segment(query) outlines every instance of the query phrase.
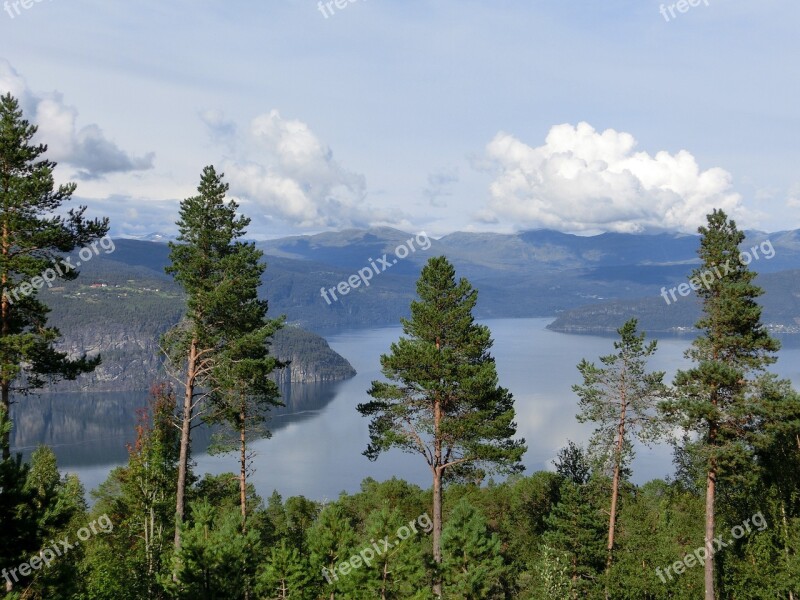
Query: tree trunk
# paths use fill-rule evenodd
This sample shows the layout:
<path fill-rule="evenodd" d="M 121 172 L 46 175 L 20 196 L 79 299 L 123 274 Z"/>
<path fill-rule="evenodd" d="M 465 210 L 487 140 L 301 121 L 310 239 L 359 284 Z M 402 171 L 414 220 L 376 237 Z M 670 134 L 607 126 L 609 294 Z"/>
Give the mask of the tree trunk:
<path fill-rule="evenodd" d="M 246 480 L 247 482 L 246 463 L 247 458 L 246 451 L 246 413 L 243 400 L 242 408 L 239 415 L 240 421 L 240 499 L 242 522 L 242 530 L 246 533 L 246 518 L 247 514 L 246 497 Z"/>
<path fill-rule="evenodd" d="M 621 463 L 625 432 L 627 405 L 627 400 L 624 388 L 624 374 L 623 377 L 623 389 L 620 390 L 620 416 L 618 426 L 618 433 L 615 450 L 614 461 L 614 469 L 612 481 L 612 489 L 607 547 L 606 572 L 605 593 L 606 600 L 609 598 L 609 579 L 612 562 L 615 537 L 615 529 L 617 517 L 617 509 L 619 493 Z"/>
<path fill-rule="evenodd" d="M 0 382 L 0 392 L 2 396 L 2 413 L 0 416 L 0 426 L 6 426 L 11 421 L 10 412 L 10 381 L 6 380 Z M 0 334 L 3 338 L 8 335 L 10 331 L 10 303 L 7 296 L 3 293 L 0 303 L 0 319 L 2 322 L 0 326 Z M 2 459 L 7 460 L 11 457 L 10 448 L 10 431 L 4 428 L 2 435 Z M 2 245 L 1 249 L 3 256 L 7 256 L 10 249 L 8 229 L 8 223 L 3 223 Z M 4 271 L 0 280 L 2 287 L 2 292 L 5 292 L 9 281 L 8 276 L 8 272 Z"/>
<path fill-rule="evenodd" d="M 192 339 L 188 359 L 185 392 L 182 414 L 180 445 L 176 499 L 175 552 L 179 551 L 181 547 L 181 526 L 184 520 L 185 512 L 185 498 L 191 438 L 191 430 L 195 383 L 197 367 L 197 339 Z"/>
<path fill-rule="evenodd" d="M 10 447 L 10 431 L 7 427 L 11 420 L 10 413 L 10 384 L 7 382 L 0 382 L 0 394 L 2 398 L 2 405 L 0 408 L 0 424 L 4 429 L 2 435 L 2 459 L 7 460 L 11 458 Z"/>
<path fill-rule="evenodd" d="M 434 402 L 434 453 L 432 469 L 433 477 L 433 526 L 432 535 L 433 557 L 437 573 L 434 580 L 433 592 L 436 597 L 441 598 L 442 594 L 442 588 L 439 568 L 442 562 L 441 537 L 443 528 L 442 521 L 442 477 L 443 473 L 442 462 L 442 446 L 440 432 L 442 416 L 442 408 L 441 399 L 437 393 Z M 441 349 L 441 340 L 437 336 L 436 343 L 437 352 Z"/>
<path fill-rule="evenodd" d="M 442 471 L 440 467 L 436 466 L 433 470 L 433 527 L 432 534 L 433 556 L 437 570 L 442 561 L 441 539 L 442 531 Z M 441 597 L 442 589 L 440 577 L 437 573 L 434 583 L 433 591 L 437 597 Z"/>
<path fill-rule="evenodd" d="M 707 557 L 705 564 L 705 600 L 716 600 L 714 588 L 715 583 L 714 578 L 714 543 L 713 545 L 715 526 L 715 505 L 716 479 L 717 471 L 715 462 L 713 459 L 707 475 L 706 505 L 705 518 L 705 544 Z"/>

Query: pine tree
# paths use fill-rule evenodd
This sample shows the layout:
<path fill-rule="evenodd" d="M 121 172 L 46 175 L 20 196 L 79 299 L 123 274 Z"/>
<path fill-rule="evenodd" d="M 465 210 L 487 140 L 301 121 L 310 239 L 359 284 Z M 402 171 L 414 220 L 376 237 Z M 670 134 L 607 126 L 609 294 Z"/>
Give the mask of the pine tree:
<path fill-rule="evenodd" d="M 603 538 L 604 526 L 597 505 L 596 481 L 591 481 L 584 485 L 579 485 L 565 478 L 561 483 L 559 499 L 546 519 L 547 529 L 543 536 L 543 545 L 552 550 L 556 555 L 566 557 L 570 582 L 570 598 L 596 598 L 594 591 L 598 588 L 592 583 L 597 581 L 604 564 Z"/>
<path fill-rule="evenodd" d="M 55 187 L 53 173 L 57 164 L 43 158 L 47 145 L 31 143 L 38 129 L 24 119 L 17 100 L 7 93 L 0 97 L 0 423 L 9 420 L 12 393 L 25 395 L 43 386 L 48 380 L 73 379 L 83 373 L 91 372 L 100 362 L 99 357 L 70 359 L 67 353 L 58 351 L 53 347 L 61 335 L 57 328 L 47 326 L 48 307 L 36 298 L 40 289 L 56 280 L 74 280 L 78 275 L 73 263 L 64 256 L 79 247 L 94 243 L 108 233 L 108 219 L 87 220 L 84 216 L 86 207 L 71 208 L 65 215 L 58 214 L 63 205 L 71 201 L 76 185 L 71 183 Z M 0 443 L 4 460 L 10 458 L 9 430 L 4 428 Z"/>
<path fill-rule="evenodd" d="M 657 342 L 644 343 L 645 333 L 637 334 L 637 320 L 632 318 L 616 331 L 621 338 L 613 343 L 616 353 L 600 357 L 603 367 L 598 367 L 584 359 L 578 366 L 584 384 L 572 386 L 580 399 L 578 419 L 581 423 L 591 421 L 597 425 L 591 440 L 592 454 L 611 467 L 612 475 L 607 550 L 606 573 L 607 578 L 611 567 L 613 556 L 621 476 L 624 466 L 633 458 L 632 443 L 633 439 L 649 445 L 661 434 L 663 428 L 657 410 L 659 402 L 665 397 L 666 389 L 663 383 L 664 372 L 647 372 L 647 360 L 656 352 Z"/>
<path fill-rule="evenodd" d="M 39 548 L 40 542 L 38 525 L 36 515 L 31 509 L 34 496 L 33 490 L 26 484 L 30 466 L 22 463 L 20 454 L 14 458 L 0 459 L 0 530 L 3 536 L 3 542 L 0 546 L 0 574 L 3 579 L 1 586 L 9 593 L 19 582 L 19 574 L 10 570 L 26 561 Z M 12 426 L 9 422 L 0 423 L 0 428 Z"/>
<path fill-rule="evenodd" d="M 192 430 L 199 415 L 203 415 L 204 408 L 225 407 L 230 394 L 235 373 L 243 374 L 246 365 L 250 383 L 276 363 L 265 355 L 264 339 L 276 328 L 276 324 L 264 321 L 267 304 L 257 299 L 256 292 L 264 267 L 260 262 L 261 254 L 252 244 L 241 241 L 250 220 L 237 214 L 238 205 L 233 200 L 225 202 L 228 186 L 211 165 L 203 170 L 197 194 L 181 202 L 178 241 L 170 244 L 170 264 L 166 269 L 184 289 L 187 295 L 187 312 L 184 320 L 164 336 L 163 345 L 173 370 L 181 372 L 184 390 L 180 420 L 181 433 L 176 498 L 175 549 L 180 549 L 181 526 L 185 516 L 186 492 Z M 274 403 L 275 390 L 269 382 L 258 381 L 255 397 L 266 398 L 266 404 Z"/>
<path fill-rule="evenodd" d="M 344 563 L 356 552 L 356 535 L 351 519 L 339 505 L 332 504 L 323 509 L 314 525 L 307 530 L 307 546 L 310 552 L 310 560 L 314 577 L 311 582 L 317 581 L 323 594 L 333 600 L 338 595 L 346 594 L 352 586 L 347 580 L 351 573 L 342 573 L 340 567 Z"/>
<path fill-rule="evenodd" d="M 41 446 L 32 453 L 26 486 L 32 493 L 31 509 L 38 519 L 38 536 L 43 547 L 51 545 L 51 540 L 76 539 L 78 530 L 87 524 L 86 512 L 85 491 L 76 475 L 62 476 L 58 468 L 56 456 L 51 447 Z M 84 549 L 76 545 L 70 552 L 51 561 L 50 566 L 34 571 L 25 586 L 25 597 L 34 600 L 46 600 L 59 596 L 66 597 L 77 596 L 83 589 L 83 583 L 77 568 L 81 561 Z"/>
<path fill-rule="evenodd" d="M 276 331 L 283 326 L 283 319 L 271 321 L 266 319 L 267 303 L 257 299 L 257 291 L 265 266 L 258 262 L 263 253 L 248 245 L 240 254 L 239 272 L 243 275 L 234 282 L 243 300 L 246 289 L 250 291 L 250 298 L 241 302 L 236 315 L 228 324 L 231 337 L 227 347 L 219 353 L 213 372 L 213 380 L 216 387 L 214 416 L 209 422 L 223 422 L 235 433 L 235 439 L 226 441 L 224 435 L 217 450 L 225 452 L 233 447 L 239 454 L 240 509 L 244 529 L 247 519 L 247 478 L 253 454 L 247 450 L 250 440 L 270 436 L 265 427 L 268 412 L 274 407 L 283 405 L 280 401 L 280 391 L 274 380 L 270 378 L 274 370 L 287 366 L 268 353 L 270 340 Z"/>
<path fill-rule="evenodd" d="M 298 550 L 283 539 L 279 544 L 271 549 L 269 559 L 258 578 L 257 590 L 261 599 L 265 600 L 312 600 L 314 596 L 311 590 L 313 586 L 312 577 L 308 563 Z"/>
<path fill-rule="evenodd" d="M 442 563 L 442 487 L 444 478 L 477 480 L 483 477 L 487 468 L 510 474 L 521 470 L 520 460 L 525 451 L 524 440 L 513 440 L 516 428 L 512 395 L 498 384 L 494 360 L 489 351 L 492 345 L 489 328 L 475 323 L 472 312 L 477 301 L 477 293 L 466 279 L 456 281 L 454 268 L 444 256 L 428 260 L 417 283 L 418 300 L 411 303 L 411 319 L 401 320 L 405 336 L 391 346 L 391 354 L 381 356 L 382 373 L 391 383 L 376 380 L 369 391 L 372 401 L 358 406 L 359 413 L 372 419 L 369 426 L 371 441 L 365 455 L 371 460 L 393 447 L 423 456 L 431 472 L 433 481 L 433 559 L 436 564 Z M 438 583 L 434 585 L 435 595 L 442 595 Z"/>
<path fill-rule="evenodd" d="M 246 598 L 246 591 L 254 588 L 254 571 L 263 552 L 256 532 L 252 530 L 242 533 L 241 520 L 238 510 L 214 507 L 206 499 L 191 503 L 192 524 L 184 526 L 181 548 L 176 557 L 179 584 L 175 586 L 174 594 L 179 598 L 187 599 L 206 598 L 221 598 L 237 600 Z"/>
<path fill-rule="evenodd" d="M 454 508 L 442 535 L 442 540 L 445 558 L 442 563 L 444 597 L 456 600 L 488 600 L 494 598 L 504 598 L 503 581 L 506 570 L 501 552 L 501 543 L 497 535 L 489 531 L 485 518 L 467 499 L 463 498 Z"/>
<path fill-rule="evenodd" d="M 748 470 L 752 467 L 752 449 L 747 442 L 747 433 L 759 429 L 752 399 L 747 395 L 755 379 L 774 359 L 780 344 L 767 333 L 761 321 L 761 308 L 755 300 L 764 292 L 752 282 L 756 274 L 739 260 L 739 246 L 746 237 L 722 210 L 714 210 L 708 217 L 707 226 L 700 227 L 701 240 L 699 254 L 701 265 L 694 271 L 690 280 L 702 302 L 704 316 L 695 325 L 701 332 L 685 355 L 696 364 L 692 369 L 679 371 L 675 378 L 677 397 L 665 405 L 666 413 L 680 425 L 699 436 L 701 456 L 706 472 L 705 546 L 709 557 L 705 563 L 705 600 L 715 600 L 714 544 L 717 488 L 720 479 L 741 469 Z"/>
<path fill-rule="evenodd" d="M 590 461 L 583 447 L 568 439 L 568 444 L 564 448 L 560 449 L 554 462 L 555 469 L 558 474 L 578 485 L 583 485 L 588 481 L 591 473 L 591 468 Z"/>
<path fill-rule="evenodd" d="M 424 531 L 418 525 L 416 533 L 408 527 L 408 522 L 398 508 L 390 508 L 387 503 L 383 507 L 370 513 L 364 524 L 364 533 L 357 548 L 373 550 L 369 565 L 364 565 L 350 576 L 349 581 L 354 594 L 359 594 L 365 597 L 393 600 L 430 598 L 430 581 L 423 552 L 423 539 Z M 391 540 L 392 549 L 383 549 L 380 540 Z M 376 546 L 381 552 L 374 551 Z"/>

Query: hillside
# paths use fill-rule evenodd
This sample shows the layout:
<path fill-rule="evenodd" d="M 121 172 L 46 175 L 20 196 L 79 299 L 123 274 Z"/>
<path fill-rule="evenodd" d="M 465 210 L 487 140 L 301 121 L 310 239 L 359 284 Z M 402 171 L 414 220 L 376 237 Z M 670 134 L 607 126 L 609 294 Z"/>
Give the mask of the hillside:
<path fill-rule="evenodd" d="M 692 331 L 701 314 L 699 301 L 693 297 L 679 297 L 678 301 L 669 304 L 659 295 L 639 299 L 604 302 L 564 311 L 548 326 L 550 330 L 574 333 L 602 333 L 615 331 L 630 317 L 638 318 L 641 329 L 652 332 L 681 332 Z M 769 330 L 775 333 L 793 334 L 800 333 L 800 309 L 797 302 L 800 297 L 800 270 L 761 274 L 754 281 L 766 291 L 758 300 L 763 308 L 762 321 Z"/>
<path fill-rule="evenodd" d="M 438 240 L 429 239 L 429 248 L 419 236 L 386 227 L 289 237 L 258 243 L 269 262 L 261 292 L 269 300 L 271 315 L 285 314 L 289 321 L 320 334 L 342 329 L 394 325 L 408 313 L 409 305 L 415 296 L 415 282 L 423 265 L 430 257 L 444 254 L 455 264 L 459 276 L 467 277 L 480 292 L 476 313 L 479 318 L 555 316 L 573 309 L 587 310 L 594 305 L 601 314 L 619 305 L 624 312 L 630 305 L 651 313 L 659 329 L 672 330 L 694 321 L 685 297 L 661 313 L 661 289 L 681 284 L 696 263 L 697 235 L 662 234 L 654 235 L 610 234 L 579 236 L 544 230 L 508 234 L 455 232 Z M 774 251 L 771 258 L 753 261 L 751 268 L 765 275 L 784 273 L 765 280 L 770 290 L 770 302 L 775 308 L 772 325 L 787 332 L 794 327 L 794 288 L 780 282 L 796 279 L 795 269 L 800 269 L 800 231 L 771 233 L 749 232 L 744 249 L 769 242 Z M 112 275 L 122 278 L 139 278 L 169 293 L 171 282 L 164 274 L 168 251 L 166 244 L 147 241 L 118 239 L 115 252 L 85 264 L 83 282 Z M 362 285 L 328 304 L 321 294 L 321 288 L 331 289 L 387 254 L 391 266 L 371 278 L 368 286 Z M 414 239 L 416 250 L 391 265 L 395 249 Z"/>
<path fill-rule="evenodd" d="M 177 286 L 152 268 L 158 266 L 148 262 L 148 253 L 125 256 L 126 245 L 124 240 L 116 247 L 122 257 L 136 264 L 127 264 L 105 257 L 86 263 L 79 278 L 60 287 L 42 290 L 40 298 L 51 307 L 50 323 L 57 323 L 63 335 L 62 349 L 74 354 L 84 352 L 102 355 L 103 363 L 93 373 L 73 382 L 59 382 L 51 391 L 129 391 L 147 389 L 155 377 L 164 375 L 158 340 L 167 329 L 179 321 L 183 313 L 183 295 Z M 349 378 L 356 372 L 345 359 L 331 350 L 324 338 L 296 327 L 287 327 L 274 337 L 272 350 L 279 359 L 291 361 L 290 366 L 278 373 L 276 379 L 282 384 L 293 382 L 326 382 Z"/>

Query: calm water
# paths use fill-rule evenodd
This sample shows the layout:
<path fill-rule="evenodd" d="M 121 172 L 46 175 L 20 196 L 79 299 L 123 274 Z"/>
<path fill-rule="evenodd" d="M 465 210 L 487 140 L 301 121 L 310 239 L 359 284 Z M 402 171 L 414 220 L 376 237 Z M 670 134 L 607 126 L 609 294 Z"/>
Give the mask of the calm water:
<path fill-rule="evenodd" d="M 335 498 L 341 491 L 356 492 L 362 480 L 368 476 L 381 480 L 395 475 L 426 487 L 430 484 L 427 466 L 420 456 L 392 452 L 372 463 L 361 455 L 368 442 L 367 422 L 355 410 L 356 405 L 369 399 L 366 393 L 372 380 L 380 377 L 378 359 L 401 334 L 399 327 L 344 332 L 328 338 L 332 347 L 351 362 L 359 374 L 352 379 L 334 384 L 296 385 L 284 392 L 287 406 L 274 414 L 271 437 L 251 444 L 258 453 L 251 481 L 264 498 L 276 488 L 284 497 L 302 494 L 315 499 Z M 486 321 L 496 342 L 493 350 L 502 386 L 508 387 L 515 397 L 519 435 L 525 438 L 529 449 L 523 460 L 528 472 L 551 468 L 550 461 L 569 438 L 584 443 L 591 433 L 591 426 L 576 423 L 577 399 L 570 387 L 579 381 L 576 365 L 583 357 L 593 360 L 612 351 L 613 337 L 571 335 L 552 332 L 545 328 L 550 319 L 499 319 Z M 16 411 L 14 446 L 26 454 L 40 442 L 54 447 L 64 471 L 77 473 L 89 490 L 103 481 L 111 468 L 126 462 L 126 443 L 132 440 L 137 408 L 143 405 L 147 394 L 65 394 L 25 400 L 25 410 Z M 633 480 L 639 483 L 672 473 L 670 448 L 664 446 L 637 449 Z M 690 342 L 688 338 L 662 338 L 651 368 L 665 370 L 669 381 L 677 368 L 688 365 L 682 355 Z M 210 456 L 204 452 L 209 436 L 206 431 L 195 434 L 196 472 L 220 473 L 238 470 L 235 455 Z M 786 338 L 774 371 L 800 385 L 800 340 Z"/>

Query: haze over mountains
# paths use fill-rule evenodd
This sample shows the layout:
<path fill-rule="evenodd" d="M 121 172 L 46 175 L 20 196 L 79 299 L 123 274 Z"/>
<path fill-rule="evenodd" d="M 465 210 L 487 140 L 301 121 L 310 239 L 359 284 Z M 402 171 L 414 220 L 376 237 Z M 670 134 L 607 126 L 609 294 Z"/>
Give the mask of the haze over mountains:
<path fill-rule="evenodd" d="M 699 312 L 694 297 L 681 297 L 667 306 L 660 292 L 685 282 L 688 274 L 697 263 L 698 236 L 681 234 L 629 234 L 609 233 L 593 236 L 578 236 L 544 229 L 511 234 L 456 232 L 431 242 L 426 251 L 417 240 L 408 256 L 393 263 L 394 250 L 419 235 L 385 227 L 366 230 L 352 229 L 257 242 L 269 261 L 263 288 L 272 315 L 285 314 L 291 322 L 320 333 L 349 328 L 397 325 L 415 295 L 415 282 L 423 265 L 430 257 L 445 254 L 455 265 L 459 276 L 467 277 L 479 291 L 477 314 L 480 318 L 559 316 L 554 328 L 575 331 L 602 331 L 616 328 L 628 316 L 640 316 L 644 328 L 655 331 L 674 331 L 691 327 Z M 775 252 L 760 251 L 750 267 L 761 274 L 758 281 L 764 288 L 765 323 L 776 331 L 799 332 L 795 302 L 800 290 L 800 230 L 771 233 L 749 231 L 742 250 L 765 245 Z M 137 270 L 157 280 L 170 281 L 163 271 L 169 251 L 165 243 L 120 238 L 114 253 L 84 266 L 84 283 L 103 274 L 96 269 Z M 321 296 L 321 288 L 331 289 L 385 255 L 390 267 L 373 276 L 368 286 L 361 284 L 330 304 Z M 165 240 L 158 233 L 152 239 Z"/>

